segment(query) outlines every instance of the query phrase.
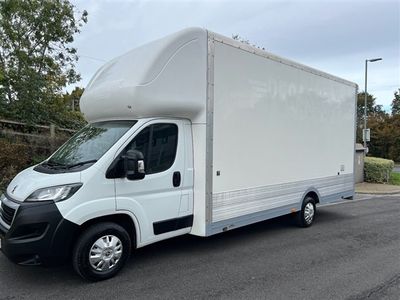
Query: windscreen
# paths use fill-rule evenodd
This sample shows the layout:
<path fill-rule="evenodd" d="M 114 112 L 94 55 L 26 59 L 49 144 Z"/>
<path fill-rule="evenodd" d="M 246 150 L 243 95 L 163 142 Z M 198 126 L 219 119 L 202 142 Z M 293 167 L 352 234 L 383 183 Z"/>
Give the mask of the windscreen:
<path fill-rule="evenodd" d="M 95 162 L 103 156 L 111 147 L 116 142 L 137 122 L 135 121 L 109 121 L 105 122 L 100 122 L 89 124 L 79 131 L 73 137 L 54 153 L 54 154 L 46 163 L 53 166 L 72 167 Z"/>

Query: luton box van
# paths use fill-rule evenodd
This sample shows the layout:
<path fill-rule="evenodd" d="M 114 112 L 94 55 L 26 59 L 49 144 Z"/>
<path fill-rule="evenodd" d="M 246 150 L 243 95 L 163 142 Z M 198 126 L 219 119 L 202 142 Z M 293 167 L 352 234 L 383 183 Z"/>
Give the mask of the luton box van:
<path fill-rule="evenodd" d="M 355 114 L 356 84 L 222 36 L 204 29 L 190 28 L 139 47 L 105 64 L 95 74 L 82 95 L 80 106 L 88 124 L 45 161 L 18 174 L 1 197 L 0 224 L 1 251 L 12 261 L 19 264 L 57 264 L 69 258 L 78 274 L 89 280 L 100 280 L 112 277 L 124 266 L 133 249 L 179 235 L 190 234 L 205 237 L 286 214 L 295 214 L 301 227 L 310 226 L 315 218 L 316 205 L 354 196 Z"/>

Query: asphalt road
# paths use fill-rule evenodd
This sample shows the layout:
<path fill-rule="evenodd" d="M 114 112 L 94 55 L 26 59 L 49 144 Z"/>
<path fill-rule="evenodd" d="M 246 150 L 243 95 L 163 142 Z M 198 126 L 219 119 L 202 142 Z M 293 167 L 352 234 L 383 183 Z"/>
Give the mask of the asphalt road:
<path fill-rule="evenodd" d="M 37 267 L 22 267 L 13 265 L 0 254 L 0 299 L 53 299 L 57 298 L 74 299 L 133 299 L 198 299 L 211 298 L 230 299 L 400 299 L 400 195 L 348 202 L 319 208 L 317 221 L 311 228 L 301 229 L 294 227 L 290 217 L 283 217 L 232 231 L 208 238 L 184 236 L 139 249 L 119 276 L 108 281 L 99 283 L 85 283 L 67 266 L 49 269 Z"/>

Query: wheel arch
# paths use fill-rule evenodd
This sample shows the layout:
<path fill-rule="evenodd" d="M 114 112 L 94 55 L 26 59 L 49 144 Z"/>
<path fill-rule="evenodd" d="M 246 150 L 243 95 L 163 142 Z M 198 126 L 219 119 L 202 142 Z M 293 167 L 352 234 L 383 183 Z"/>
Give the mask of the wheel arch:
<path fill-rule="evenodd" d="M 136 218 L 132 215 L 125 212 L 117 212 L 119 213 L 105 215 L 96 217 L 88 220 L 83 223 L 79 226 L 79 230 L 78 235 L 79 235 L 92 225 L 103 222 L 112 222 L 117 224 L 121 226 L 126 230 L 130 237 L 132 242 L 132 248 L 135 250 L 140 242 L 140 230 L 139 225 Z"/>
<path fill-rule="evenodd" d="M 314 187 L 310 187 L 304 192 L 301 198 L 301 204 L 302 204 L 305 198 L 309 196 L 313 198 L 314 199 L 316 204 L 319 203 L 320 203 L 321 196 L 317 189 Z"/>

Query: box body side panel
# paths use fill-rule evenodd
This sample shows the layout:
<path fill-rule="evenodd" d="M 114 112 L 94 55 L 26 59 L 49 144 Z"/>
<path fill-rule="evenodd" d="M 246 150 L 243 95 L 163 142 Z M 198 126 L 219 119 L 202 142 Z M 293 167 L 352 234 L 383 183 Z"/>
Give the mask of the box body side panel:
<path fill-rule="evenodd" d="M 334 198 L 347 197 L 354 191 L 353 169 L 354 163 L 354 143 L 355 105 L 354 100 L 355 86 L 333 80 L 216 41 L 215 46 L 214 69 L 213 140 L 212 223 L 218 222 L 282 207 L 287 207 L 287 213 L 294 209 L 298 210 L 305 192 L 310 189 L 319 194 L 321 203 L 330 201 Z"/>

